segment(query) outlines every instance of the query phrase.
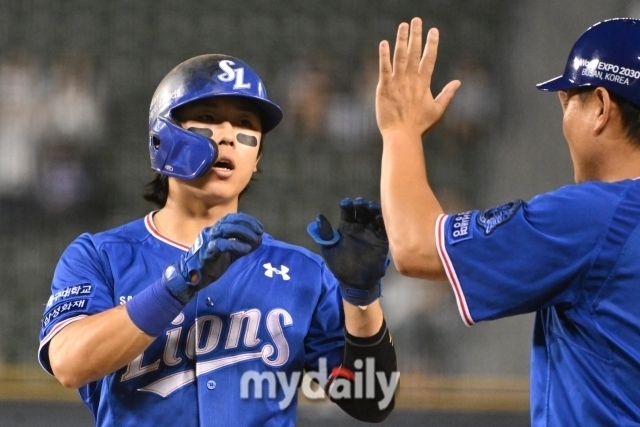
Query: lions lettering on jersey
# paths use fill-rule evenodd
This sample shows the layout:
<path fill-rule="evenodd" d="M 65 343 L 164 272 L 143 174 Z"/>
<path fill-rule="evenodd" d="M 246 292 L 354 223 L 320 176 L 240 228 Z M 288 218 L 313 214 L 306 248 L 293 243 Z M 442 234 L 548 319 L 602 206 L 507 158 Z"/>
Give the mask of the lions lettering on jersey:
<path fill-rule="evenodd" d="M 164 398 L 186 385 L 194 381 L 196 377 L 235 364 L 259 359 L 267 366 L 276 367 L 284 365 L 289 359 L 289 344 L 282 329 L 293 324 L 292 316 L 285 309 L 273 309 L 266 314 L 264 324 L 270 338 L 269 342 L 263 342 L 258 336 L 262 314 L 258 308 L 230 314 L 230 322 L 226 326 L 221 316 L 209 315 L 198 318 L 186 333 L 186 340 L 182 340 L 185 316 L 181 313 L 171 324 L 177 327 L 166 330 L 166 341 L 162 344 L 164 348 L 163 357 L 146 362 L 144 352 L 129 364 L 119 380 L 123 382 L 157 371 L 166 373 L 162 376 L 154 375 L 153 382 L 138 389 L 138 391 L 154 392 Z M 195 369 L 184 369 L 177 372 L 167 370 L 168 367 L 180 365 L 183 361 L 183 356 L 191 360 L 198 359 Z M 239 346 L 243 324 L 246 325 L 242 343 L 244 348 L 253 348 L 261 344 L 257 351 L 233 352 Z M 209 354 L 215 352 L 219 354 L 221 350 L 230 354 L 200 362 Z M 221 338 L 223 329 L 227 329 L 226 339 L 222 350 Z"/>

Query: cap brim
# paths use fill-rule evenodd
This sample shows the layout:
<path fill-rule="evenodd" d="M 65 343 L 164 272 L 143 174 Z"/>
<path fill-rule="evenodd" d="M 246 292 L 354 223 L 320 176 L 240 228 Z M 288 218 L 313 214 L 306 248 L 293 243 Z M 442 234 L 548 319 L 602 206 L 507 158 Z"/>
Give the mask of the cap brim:
<path fill-rule="evenodd" d="M 283 113 L 280 107 L 274 103 L 270 101 L 257 98 L 252 98 L 260 105 L 264 118 L 263 128 L 262 130 L 265 134 L 270 131 L 278 125 L 281 121 L 283 117 Z"/>
<path fill-rule="evenodd" d="M 545 82 L 537 84 L 536 86 L 539 90 L 544 91 L 548 91 L 553 92 L 570 88 L 576 86 L 575 83 L 568 79 L 563 76 L 559 76 Z"/>
<path fill-rule="evenodd" d="M 283 117 L 283 113 L 280 107 L 272 101 L 262 98 L 256 96 L 232 92 L 219 92 L 221 93 L 209 94 L 203 94 L 202 96 L 193 98 L 181 103 L 177 103 L 171 107 L 171 110 L 195 101 L 208 98 L 222 97 L 226 96 L 244 98 L 255 103 L 260 112 L 262 120 L 262 132 L 265 134 L 275 128 L 281 121 Z"/>
<path fill-rule="evenodd" d="M 241 97 L 252 101 L 259 109 L 262 116 L 262 132 L 266 134 L 277 126 L 281 121 L 283 117 L 283 113 L 280 107 L 272 101 L 262 98 L 250 95 L 231 93 L 221 93 L 215 96 L 226 96 Z"/>

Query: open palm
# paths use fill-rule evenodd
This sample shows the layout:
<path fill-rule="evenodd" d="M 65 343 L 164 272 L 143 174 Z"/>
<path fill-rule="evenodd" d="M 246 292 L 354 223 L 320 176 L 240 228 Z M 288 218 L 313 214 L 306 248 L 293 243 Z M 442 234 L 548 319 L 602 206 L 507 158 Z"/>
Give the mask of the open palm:
<path fill-rule="evenodd" d="M 393 59 L 391 63 L 389 43 L 383 40 L 379 47 L 379 80 L 376 93 L 376 118 L 381 133 L 400 131 L 423 135 L 436 123 L 440 120 L 461 83 L 456 80 L 449 82 L 443 89 L 438 96 L 434 98 L 431 91 L 431 80 L 436 60 L 439 35 L 438 30 L 433 28 L 429 31 L 424 51 L 421 53 L 422 37 L 422 20 L 414 17 L 410 26 L 404 22 L 399 26 Z"/>

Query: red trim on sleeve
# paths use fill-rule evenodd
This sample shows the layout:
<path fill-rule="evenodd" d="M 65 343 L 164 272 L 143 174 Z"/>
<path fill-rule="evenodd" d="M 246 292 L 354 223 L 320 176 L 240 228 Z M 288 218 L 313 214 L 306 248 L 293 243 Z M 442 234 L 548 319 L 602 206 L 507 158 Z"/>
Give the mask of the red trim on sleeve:
<path fill-rule="evenodd" d="M 473 326 L 475 322 L 472 319 L 462 288 L 458 279 L 453 265 L 446 251 L 445 236 L 445 226 L 448 215 L 441 214 L 436 221 L 436 244 L 439 255 L 450 283 L 452 286 L 456 299 L 459 311 L 463 321 L 468 326 Z"/>

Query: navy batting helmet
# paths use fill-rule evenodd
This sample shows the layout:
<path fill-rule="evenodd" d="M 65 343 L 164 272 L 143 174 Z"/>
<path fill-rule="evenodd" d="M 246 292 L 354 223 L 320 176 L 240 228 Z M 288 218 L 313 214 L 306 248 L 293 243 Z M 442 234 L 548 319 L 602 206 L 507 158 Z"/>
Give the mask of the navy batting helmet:
<path fill-rule="evenodd" d="M 192 58 L 178 65 L 167 74 L 156 89 L 151 102 L 149 116 L 149 147 L 152 169 L 162 174 L 188 180 L 197 178 L 207 172 L 217 157 L 217 144 L 207 137 L 181 127 L 172 116 L 174 109 L 190 102 L 206 98 L 225 96 L 241 97 L 251 100 L 260 113 L 263 134 L 269 132 L 281 121 L 283 115 L 280 107 L 268 99 L 265 87 L 258 75 L 244 62 L 236 58 L 224 55 L 208 54 Z"/>
<path fill-rule="evenodd" d="M 640 20 L 628 18 L 617 18 L 600 22 L 587 29 L 574 44 L 568 59 L 565 70 L 563 75 L 537 85 L 538 89 L 545 91 L 557 91 L 580 87 L 603 87 L 640 107 Z"/>

